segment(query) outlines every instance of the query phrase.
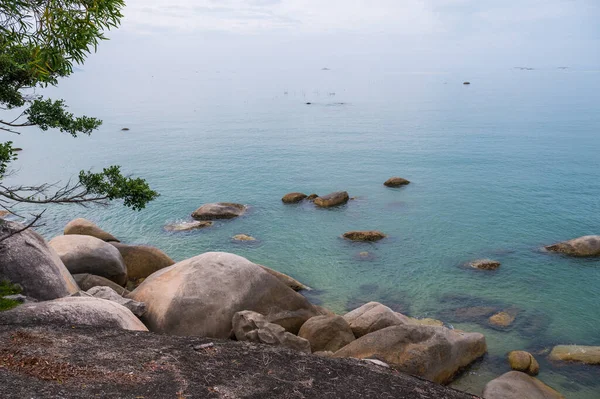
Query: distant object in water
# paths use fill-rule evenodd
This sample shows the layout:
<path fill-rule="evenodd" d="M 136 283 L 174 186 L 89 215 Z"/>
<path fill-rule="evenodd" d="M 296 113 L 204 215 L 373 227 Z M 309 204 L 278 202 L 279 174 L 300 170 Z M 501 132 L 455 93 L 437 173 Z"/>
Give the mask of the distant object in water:
<path fill-rule="evenodd" d="M 307 105 L 311 105 L 313 103 L 309 102 L 304 103 Z"/>
<path fill-rule="evenodd" d="M 327 94 L 330 96 L 334 96 L 337 94 L 335 92 L 331 92 Z"/>
<path fill-rule="evenodd" d="M 329 71 L 330 69 L 326 67 L 322 68 L 322 71 Z"/>
<path fill-rule="evenodd" d="M 284 91 L 284 95 L 288 95 L 288 91 Z"/>
<path fill-rule="evenodd" d="M 515 69 L 524 70 L 534 70 L 534 68 L 526 67 L 515 67 Z"/>
<path fill-rule="evenodd" d="M 124 128 L 122 128 L 121 131 L 129 131 L 130 129 L 126 127 Z"/>
<path fill-rule="evenodd" d="M 558 69 L 565 70 L 570 68 L 568 67 L 564 66 L 562 67 L 558 67 Z"/>
<path fill-rule="evenodd" d="M 472 84 L 468 81 L 466 81 L 462 83 L 464 84 L 462 85 L 468 85 Z"/>

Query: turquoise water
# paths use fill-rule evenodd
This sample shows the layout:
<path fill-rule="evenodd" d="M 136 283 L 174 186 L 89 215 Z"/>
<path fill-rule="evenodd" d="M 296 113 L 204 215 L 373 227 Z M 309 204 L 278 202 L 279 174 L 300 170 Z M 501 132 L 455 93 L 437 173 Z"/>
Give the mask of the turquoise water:
<path fill-rule="evenodd" d="M 254 71 L 234 70 L 207 71 L 154 69 L 146 73 L 130 65 L 121 74 L 78 72 L 52 93 L 69 101 L 74 112 L 86 112 L 105 119 L 102 128 L 90 138 L 73 139 L 54 133 L 29 132 L 12 140 L 23 149 L 16 181 L 27 183 L 68 179 L 82 169 L 120 163 L 126 171 L 145 177 L 162 196 L 139 214 L 120 207 L 51 207 L 40 230 L 49 238 L 61 233 L 62 227 L 74 217 L 87 217 L 126 242 L 156 245 L 178 261 L 208 251 L 229 251 L 285 272 L 314 288 L 309 298 L 339 312 L 375 299 L 415 317 L 437 317 L 458 328 L 485 333 L 490 354 L 453 384 L 480 395 L 483 384 L 509 369 L 503 356 L 510 350 L 525 349 L 537 353 L 556 344 L 600 345 L 600 261 L 551 255 L 538 250 L 544 245 L 600 231 L 600 75 L 599 71 L 557 70 L 517 71 L 513 70 L 422 73 L 339 70 Z M 600 398 L 600 368 L 551 365 L 540 355 L 541 379 L 571 398 Z M 246 217 L 217 223 L 210 229 L 186 233 L 166 233 L 163 225 L 185 219 L 201 204 L 215 201 L 241 202 L 251 207 Z M 451 310 L 463 306 L 517 307 L 519 311 L 514 327 L 507 331 L 492 330 L 482 321 L 460 322 Z M 289 191 L 324 194 L 346 189 L 355 199 L 346 206 L 330 210 L 315 209 L 311 204 L 284 206 L 279 199 Z M 339 238 L 343 232 L 356 229 L 378 229 L 390 237 L 375 244 L 351 244 Z M 486 257 L 503 262 L 497 272 L 478 272 L 459 267 L 466 261 Z M 382 182 L 396 174 L 413 182 L 402 189 L 387 189 Z M 255 243 L 235 243 L 231 237 L 244 232 L 260 240 Z M 364 259 L 357 255 L 365 250 L 371 255 Z"/>

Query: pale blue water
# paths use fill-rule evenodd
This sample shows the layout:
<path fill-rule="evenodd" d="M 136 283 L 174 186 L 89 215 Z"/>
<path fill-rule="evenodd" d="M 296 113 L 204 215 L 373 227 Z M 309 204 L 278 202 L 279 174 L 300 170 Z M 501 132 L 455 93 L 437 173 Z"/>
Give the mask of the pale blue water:
<path fill-rule="evenodd" d="M 85 112 L 104 119 L 104 126 L 90 138 L 73 139 L 57 134 L 32 132 L 13 139 L 22 151 L 17 181 L 27 183 L 65 179 L 85 168 L 119 164 L 127 171 L 145 177 L 162 196 L 139 214 L 119 206 L 107 208 L 50 207 L 42 231 L 48 238 L 61 233 L 62 227 L 74 217 L 87 217 L 126 242 L 159 246 L 177 261 L 208 251 L 229 251 L 295 276 L 315 289 L 309 298 L 339 312 L 368 300 L 380 300 L 416 317 L 438 317 L 457 327 L 486 334 L 490 355 L 454 384 L 479 395 L 484 383 L 509 369 L 503 356 L 512 349 L 539 351 L 557 344 L 600 345 L 600 260 L 571 259 L 538 251 L 544 245 L 588 234 L 600 234 L 600 75 L 599 71 L 513 70 L 455 72 L 434 74 L 344 70 L 246 71 L 239 69 L 208 71 L 152 69 L 149 73 L 129 65 L 120 74 L 78 72 L 53 93 L 67 98 L 74 112 Z M 600 398 L 600 368 L 550 365 L 540 353 L 541 379 L 571 398 Z M 174 234 L 163 231 L 165 223 L 186 219 L 200 204 L 217 201 L 240 202 L 252 206 L 247 216 L 201 231 Z M 507 332 L 493 330 L 482 324 L 456 322 L 447 309 L 484 304 L 521 309 L 513 328 Z M 291 190 L 322 194 L 345 189 L 356 199 L 340 209 L 318 210 L 311 205 L 284 206 L 279 199 Z M 390 236 L 377 244 L 351 244 L 338 237 L 351 229 L 379 229 Z M 476 272 L 458 267 L 464 262 L 486 256 L 503 262 L 497 273 Z M 413 184 L 401 189 L 384 188 L 383 181 L 396 174 L 411 180 Z M 239 244 L 229 238 L 243 232 L 259 239 L 259 243 Z M 362 261 L 357 253 L 367 250 L 372 256 Z"/>

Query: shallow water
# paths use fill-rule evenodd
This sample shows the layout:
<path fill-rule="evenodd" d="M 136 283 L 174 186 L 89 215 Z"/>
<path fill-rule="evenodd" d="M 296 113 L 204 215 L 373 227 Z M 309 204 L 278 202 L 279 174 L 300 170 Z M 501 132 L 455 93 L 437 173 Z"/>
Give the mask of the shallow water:
<path fill-rule="evenodd" d="M 54 133 L 29 132 L 12 140 L 23 149 L 16 179 L 24 183 L 64 180 L 84 169 L 118 163 L 127 171 L 145 177 L 162 196 L 141 213 L 114 206 L 109 208 L 51 207 L 40 230 L 50 239 L 73 217 L 87 217 L 125 242 L 156 245 L 178 261 L 208 251 L 230 251 L 294 276 L 314 289 L 309 298 L 340 313 L 370 300 L 381 301 L 414 317 L 438 317 L 454 327 L 486 334 L 490 354 L 455 382 L 455 386 L 480 395 L 484 383 L 508 370 L 505 353 L 519 349 L 534 351 L 543 368 L 539 377 L 569 398 L 588 399 L 600 397 L 600 368 L 552 365 L 545 361 L 543 350 L 557 344 L 600 345 L 600 260 L 572 259 L 540 251 L 541 246 L 588 234 L 600 234 L 600 73 L 591 71 L 559 70 L 428 73 L 396 73 L 388 71 L 218 71 L 154 70 L 147 72 L 125 67 L 122 74 L 78 72 L 52 93 L 66 98 L 75 112 L 86 112 L 105 119 L 102 128 L 90 138 L 74 139 Z M 215 223 L 212 228 L 186 233 L 165 233 L 164 224 L 186 219 L 202 203 L 219 201 L 241 202 L 250 206 L 248 214 L 240 219 Z M 519 310 L 514 326 L 508 332 L 491 329 L 483 319 L 461 322 L 451 310 L 467 306 L 489 306 L 499 310 L 514 307 Z M 283 205 L 279 198 L 291 191 L 322 194 L 346 189 L 355 199 L 343 207 L 329 210 L 315 209 L 311 204 Z M 342 232 L 357 229 L 379 229 L 390 236 L 375 244 L 353 244 L 340 239 Z M 463 269 L 463 263 L 476 258 L 493 258 L 503 263 L 495 273 Z M 407 188 L 384 188 L 383 181 L 396 174 L 413 181 Z M 250 234 L 260 241 L 242 244 L 231 240 L 233 234 Z"/>

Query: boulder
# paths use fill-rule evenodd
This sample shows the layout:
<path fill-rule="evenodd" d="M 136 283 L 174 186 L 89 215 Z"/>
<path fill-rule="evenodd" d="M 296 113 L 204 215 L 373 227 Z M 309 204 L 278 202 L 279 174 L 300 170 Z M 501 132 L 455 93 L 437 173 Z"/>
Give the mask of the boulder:
<path fill-rule="evenodd" d="M 73 234 L 78 235 L 86 235 L 98 238 L 98 239 L 109 242 L 110 241 L 119 242 L 119 240 L 109 233 L 105 232 L 92 222 L 86 219 L 82 218 L 78 218 L 73 220 L 66 225 L 64 229 L 64 235 L 71 235 Z"/>
<path fill-rule="evenodd" d="M 123 258 L 127 271 L 127 276 L 129 280 L 134 281 L 141 279 L 146 278 L 156 271 L 175 264 L 175 262 L 169 256 L 159 249 L 151 246 L 139 245 L 127 245 L 119 243 L 111 243 L 119 252 Z"/>
<path fill-rule="evenodd" d="M 55 250 L 69 271 L 73 274 L 88 273 L 105 277 L 120 285 L 124 285 L 127 280 L 127 270 L 123 258 L 118 250 L 112 245 L 92 236 L 80 235 L 65 235 L 56 237 L 49 242 L 49 246 Z"/>
<path fill-rule="evenodd" d="M 81 290 L 86 291 L 94 287 L 109 287 L 117 293 L 122 296 L 126 296 L 130 293 L 127 289 L 104 277 L 94 275 L 87 273 L 81 274 L 74 274 L 73 277 L 77 284 Z"/>
<path fill-rule="evenodd" d="M 374 358 L 386 362 L 401 371 L 409 374 L 416 375 L 441 384 L 450 382 L 457 372 L 485 354 L 487 349 L 485 338 L 481 333 L 468 333 L 441 327 L 403 324 L 389 327 L 370 333 L 359 338 L 335 353 L 335 357 Z"/>
<path fill-rule="evenodd" d="M 478 259 L 480 260 L 475 260 L 468 263 L 468 266 L 475 269 L 482 270 L 496 270 L 501 264 L 500 262 L 488 259 Z"/>
<path fill-rule="evenodd" d="M 539 380 L 524 373 L 517 371 L 511 371 L 491 381 L 485 387 L 482 396 L 486 399 L 552 399 L 565 399 L 565 397 Z"/>
<path fill-rule="evenodd" d="M 40 300 L 48 300 L 65 297 L 80 290 L 69 272 L 55 251 L 47 245 L 46 241 L 31 228 L 20 232 L 25 226 L 18 223 L 0 220 L 0 247 L 0 281 L 5 279 L 18 284 L 23 288 L 24 295 Z"/>
<path fill-rule="evenodd" d="M 148 331 L 139 319 L 128 309 L 117 303 L 103 299 L 87 297 L 67 297 L 48 301 L 21 305 L 11 310 L 0 313 L 0 324 L 48 324 L 64 326 L 81 325 L 92 326 L 104 328 L 115 328 L 140 331 Z"/>
<path fill-rule="evenodd" d="M 286 204 L 291 204 L 298 203 L 307 198 L 307 194 L 296 192 L 292 192 L 294 193 L 289 193 L 283 196 L 282 198 L 282 202 Z"/>
<path fill-rule="evenodd" d="M 342 205 L 349 201 L 349 194 L 345 191 L 339 191 L 341 192 L 336 192 L 323 196 L 318 197 L 314 199 L 314 204 L 319 207 L 327 208 Z"/>
<path fill-rule="evenodd" d="M 596 257 L 600 256 L 600 236 L 596 235 L 597 236 L 586 236 L 544 247 L 549 251 L 563 253 L 570 256 L 579 257 Z"/>
<path fill-rule="evenodd" d="M 549 356 L 549 359 L 555 361 L 560 361 L 577 362 L 592 365 L 600 365 L 600 346 L 563 345 L 558 345 L 553 348 Z"/>
<path fill-rule="evenodd" d="M 167 231 L 178 232 L 195 230 L 210 227 L 213 225 L 213 221 L 190 221 L 186 222 L 182 222 L 169 224 L 163 228 Z"/>
<path fill-rule="evenodd" d="M 137 301 L 146 303 L 147 311 L 143 319 L 151 331 L 179 335 L 194 335 L 221 338 L 229 337 L 232 326 L 231 322 L 234 314 L 241 311 L 250 310 L 265 315 L 268 321 L 281 325 L 289 331 L 298 331 L 301 325 L 311 317 L 316 315 L 316 311 L 305 298 L 288 287 L 278 279 L 265 271 L 259 266 L 239 256 L 227 253 L 209 252 L 181 262 L 169 267 L 158 271 L 149 277 L 128 296 Z"/>
<path fill-rule="evenodd" d="M 377 231 L 351 231 L 343 234 L 344 238 L 352 241 L 371 242 L 378 241 L 386 237 L 384 233 Z"/>
<path fill-rule="evenodd" d="M 340 316 L 315 316 L 306 321 L 299 330 L 298 336 L 307 340 L 310 342 L 310 346 L 313 351 L 328 351 L 335 352 L 342 348 L 351 342 L 355 340 L 352 330 L 346 321 Z"/>
<path fill-rule="evenodd" d="M 232 324 L 234 335 L 238 341 L 247 341 L 272 345 L 282 346 L 291 349 L 307 353 L 311 353 L 311 346 L 308 340 L 296 336 L 288 332 L 282 326 L 268 322 L 264 316 L 258 313 L 250 311 L 243 311 L 235 313 L 232 319 Z"/>
<path fill-rule="evenodd" d="M 246 206 L 241 204 L 231 203 L 209 203 L 202 206 L 192 213 L 192 217 L 197 220 L 231 219 L 243 215 L 246 210 Z"/>
<path fill-rule="evenodd" d="M 388 307 L 377 302 L 370 302 L 346 314 L 343 317 L 350 327 L 355 337 L 359 338 L 367 334 L 392 326 L 405 324 L 410 322 L 409 318 L 399 313 L 394 312 Z"/>
<path fill-rule="evenodd" d="M 504 329 L 510 327 L 514 321 L 518 313 L 518 311 L 514 309 L 508 309 L 503 311 L 502 311 L 493 315 L 489 317 L 488 321 L 491 326 L 502 328 Z"/>
<path fill-rule="evenodd" d="M 253 237 L 246 234 L 239 234 L 232 237 L 232 239 L 236 241 L 256 241 L 256 238 Z"/>
<path fill-rule="evenodd" d="M 144 303 L 138 302 L 128 298 L 125 298 L 109 287 L 94 287 L 86 291 L 87 293 L 94 297 L 109 300 L 117 303 L 123 306 L 131 311 L 136 316 L 140 317 L 146 312 L 146 307 Z"/>
<path fill-rule="evenodd" d="M 311 288 L 305 285 L 291 277 L 285 274 L 269 268 L 265 266 L 258 264 L 261 268 L 270 274 L 277 278 L 290 288 L 294 290 L 294 291 L 311 290 Z"/>
<path fill-rule="evenodd" d="M 512 370 L 524 372 L 532 376 L 538 375 L 539 371 L 539 364 L 535 358 L 529 352 L 521 351 L 513 351 L 508 354 L 508 361 Z"/>
<path fill-rule="evenodd" d="M 400 177 L 392 177 L 385 181 L 384 184 L 385 186 L 390 187 L 398 187 L 410 184 L 410 181 Z"/>
<path fill-rule="evenodd" d="M 320 196 L 316 195 L 318 194 L 313 193 L 313 194 L 308 195 L 306 198 L 307 201 L 313 201 Z"/>

